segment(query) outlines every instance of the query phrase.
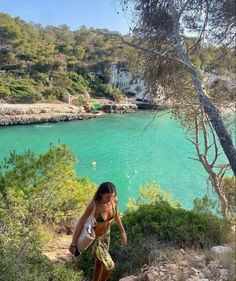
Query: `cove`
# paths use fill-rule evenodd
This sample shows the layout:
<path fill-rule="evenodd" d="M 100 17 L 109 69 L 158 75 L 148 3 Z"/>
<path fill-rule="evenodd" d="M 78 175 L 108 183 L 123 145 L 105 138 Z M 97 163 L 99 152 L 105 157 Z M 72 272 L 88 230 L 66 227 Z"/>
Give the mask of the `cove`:
<path fill-rule="evenodd" d="M 97 184 L 106 181 L 112 181 L 116 186 L 118 191 L 120 210 L 124 210 L 129 197 L 135 197 L 140 186 L 153 180 L 160 184 L 163 189 L 172 193 L 174 200 L 179 200 L 185 208 L 190 209 L 194 198 L 204 195 L 207 191 L 206 174 L 199 162 L 189 159 L 195 157 L 195 151 L 193 145 L 186 139 L 187 134 L 168 113 L 159 112 L 156 118 L 151 122 L 155 113 L 148 111 L 139 111 L 139 112 L 122 115 L 114 114 L 107 115 L 87 120 L 34 125 L 4 127 L 0 127 L 0 157 L 1 161 L 12 149 L 20 153 L 29 148 L 38 154 L 47 151 L 51 144 L 65 143 L 74 153 L 79 160 L 75 167 L 79 176 L 88 176 L 91 181 Z"/>

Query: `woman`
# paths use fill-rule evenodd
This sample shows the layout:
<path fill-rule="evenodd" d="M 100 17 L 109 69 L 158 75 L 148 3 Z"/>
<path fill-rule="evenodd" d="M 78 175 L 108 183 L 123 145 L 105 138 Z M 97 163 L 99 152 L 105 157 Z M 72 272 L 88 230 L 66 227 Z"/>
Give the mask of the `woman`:
<path fill-rule="evenodd" d="M 74 256 L 76 249 L 76 245 L 84 224 L 91 213 L 95 210 L 96 223 L 94 227 L 94 230 L 96 237 L 95 241 L 90 245 L 88 250 L 95 258 L 95 265 L 93 275 L 93 281 L 106 281 L 109 277 L 111 273 L 114 269 L 115 265 L 109 253 L 110 235 L 110 226 L 113 219 L 118 226 L 121 234 L 121 244 L 125 244 L 127 241 L 127 236 L 120 217 L 117 211 L 117 200 L 118 202 L 115 186 L 110 182 L 105 182 L 100 185 L 92 201 L 90 202 L 76 227 L 72 238 L 72 242 L 69 249 Z"/>

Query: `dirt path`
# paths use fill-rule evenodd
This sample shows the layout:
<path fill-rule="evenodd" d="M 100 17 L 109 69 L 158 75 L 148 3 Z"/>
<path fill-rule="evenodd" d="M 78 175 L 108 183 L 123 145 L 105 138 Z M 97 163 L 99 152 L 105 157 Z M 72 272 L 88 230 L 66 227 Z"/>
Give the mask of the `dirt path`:
<path fill-rule="evenodd" d="M 43 254 L 44 254 L 51 260 L 55 262 L 64 263 L 64 262 L 72 257 L 73 256 L 69 253 L 68 248 L 71 242 L 71 236 L 69 235 L 57 235 L 49 242 L 47 244 L 44 248 L 43 250 Z"/>

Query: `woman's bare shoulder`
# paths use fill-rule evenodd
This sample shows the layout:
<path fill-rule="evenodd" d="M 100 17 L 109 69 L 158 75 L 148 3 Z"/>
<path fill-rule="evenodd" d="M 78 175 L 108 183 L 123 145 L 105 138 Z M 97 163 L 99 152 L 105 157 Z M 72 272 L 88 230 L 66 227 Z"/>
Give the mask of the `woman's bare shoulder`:
<path fill-rule="evenodd" d="M 96 207 L 96 204 L 94 200 L 91 200 L 86 209 L 86 211 L 90 212 L 91 214 L 92 210 Z"/>

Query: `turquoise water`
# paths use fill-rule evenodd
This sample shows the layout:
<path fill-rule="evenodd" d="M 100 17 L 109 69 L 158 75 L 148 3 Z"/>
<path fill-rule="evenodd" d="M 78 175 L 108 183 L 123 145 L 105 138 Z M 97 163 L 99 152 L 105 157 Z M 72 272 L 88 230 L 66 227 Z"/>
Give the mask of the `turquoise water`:
<path fill-rule="evenodd" d="M 33 125 L 5 127 L 0 127 L 0 159 L 8 155 L 10 151 L 14 149 L 18 152 L 22 152 L 27 149 L 32 149 L 34 152 L 39 153 L 46 151 L 51 144 L 65 143 L 70 147 L 78 158 L 80 162 L 74 167 L 80 176 L 89 176 L 90 180 L 98 184 L 104 181 L 113 181 L 117 187 L 119 199 L 120 209 L 123 210 L 129 197 L 135 197 L 140 186 L 155 179 L 162 187 L 166 191 L 170 191 L 173 195 L 174 199 L 181 201 L 185 208 L 191 208 L 193 199 L 198 196 L 201 196 L 207 192 L 206 175 L 199 162 L 187 158 L 195 156 L 195 151 L 193 146 L 186 138 L 186 133 L 178 124 L 175 120 L 171 119 L 169 114 L 159 113 L 153 122 L 146 128 L 155 113 L 145 111 L 123 115 L 108 115 L 89 120 Z M 96 166 L 92 165 L 92 162 L 96 162 Z"/>

